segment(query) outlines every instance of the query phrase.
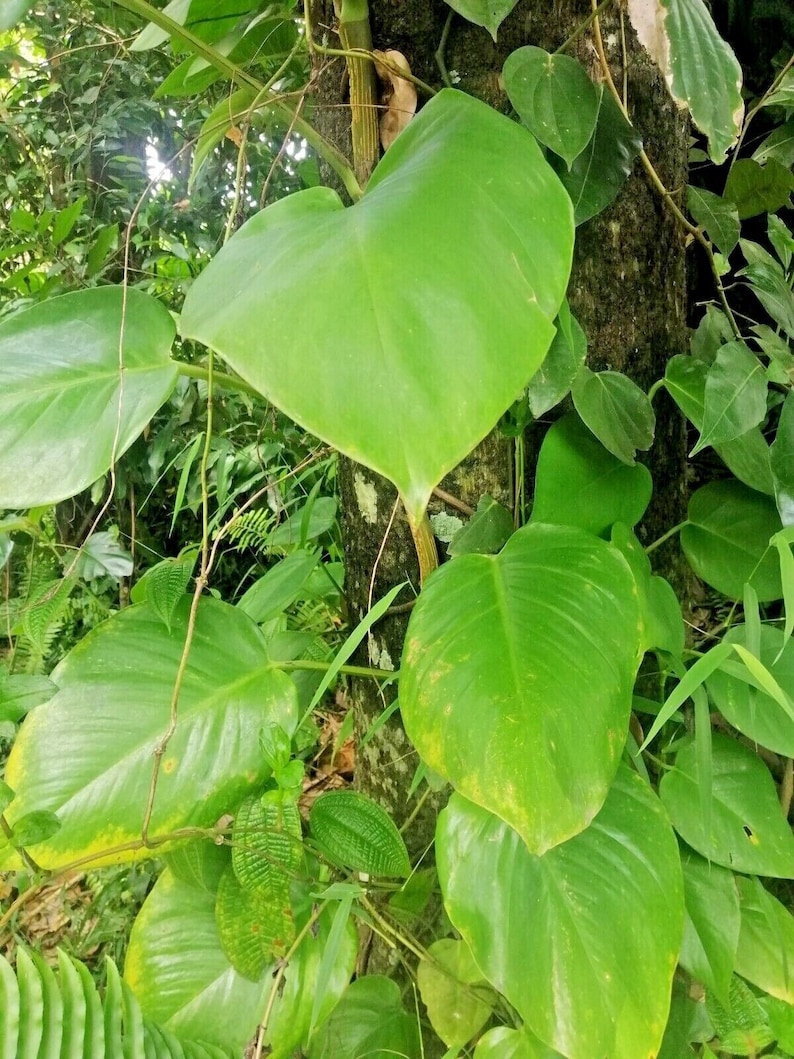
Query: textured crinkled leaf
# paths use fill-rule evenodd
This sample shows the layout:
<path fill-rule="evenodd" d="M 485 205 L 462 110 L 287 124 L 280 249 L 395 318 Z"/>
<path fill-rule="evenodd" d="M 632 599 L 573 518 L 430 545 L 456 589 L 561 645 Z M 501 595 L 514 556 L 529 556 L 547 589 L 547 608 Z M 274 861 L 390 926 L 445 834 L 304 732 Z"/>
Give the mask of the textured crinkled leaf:
<path fill-rule="evenodd" d="M 681 544 L 688 561 L 697 575 L 718 591 L 733 599 L 742 599 L 745 583 L 750 583 L 755 590 L 760 602 L 768 602 L 783 597 L 777 553 L 769 545 L 770 537 L 781 529 L 780 517 L 772 500 L 735 481 L 726 480 L 707 483 L 693 494 L 688 507 L 688 521 L 681 531 Z"/>
<path fill-rule="evenodd" d="M 401 667 L 400 704 L 406 731 L 426 764 L 472 801 L 495 813 L 517 830 L 530 849 L 540 853 L 582 831 L 600 809 L 615 773 L 626 736 L 632 686 L 639 660 L 642 630 L 636 587 L 626 560 L 610 544 L 574 527 L 533 524 L 515 533 L 498 556 L 466 555 L 441 568 L 426 584 L 410 618 Z"/>
<path fill-rule="evenodd" d="M 794 963 L 791 958 L 794 951 L 794 917 L 784 904 L 767 891 L 759 880 L 737 877 L 741 909 L 741 926 L 735 964 L 736 972 L 766 993 L 794 1005 Z"/>
<path fill-rule="evenodd" d="M 651 475 L 643 465 L 628 466 L 607 451 L 574 413 L 556 422 L 547 432 L 542 444 L 537 466 L 532 516 L 532 523 L 549 523 L 577 526 L 597 535 L 606 535 L 613 524 L 620 521 L 631 527 L 639 521 L 646 509 L 651 495 Z"/>
<path fill-rule="evenodd" d="M 569 168 L 574 159 L 584 150 L 593 135 L 599 110 L 600 98 L 595 86 L 582 65 L 564 53 L 552 54 L 538 47 L 526 46 L 513 51 L 506 60 L 502 73 L 505 89 L 516 112 L 538 140 L 564 159 Z"/>
<path fill-rule="evenodd" d="M 0 508 L 14 509 L 54 503 L 67 498 L 90 486 L 109 469 L 113 459 L 126 451 L 173 390 L 178 370 L 169 356 L 175 329 L 170 314 L 159 302 L 138 290 L 104 286 L 62 295 L 36 305 L 0 323 Z M 119 354 L 123 320 L 123 352 Z"/>
<path fill-rule="evenodd" d="M 677 844 L 663 808 L 645 782 L 623 766 L 600 813 L 585 831 L 540 857 L 532 856 L 516 832 L 495 817 L 455 794 L 439 818 L 436 840 L 439 876 L 447 912 L 485 975 L 509 1000 L 535 1035 L 570 1059 L 593 1059 L 594 1055 L 628 1059 L 656 1054 L 666 1024 L 672 978 L 680 945 L 683 916 L 683 893 Z"/>
<path fill-rule="evenodd" d="M 647 450 L 654 440 L 655 418 L 652 406 L 646 394 L 623 373 L 611 371 L 593 372 L 583 365 L 573 383 L 571 390 L 574 405 L 581 419 L 606 449 L 625 464 L 634 465 L 637 449 Z"/>
<path fill-rule="evenodd" d="M 166 865 L 179 882 L 202 889 L 209 894 L 215 894 L 221 877 L 228 866 L 230 854 L 228 847 L 205 839 L 197 839 L 181 845 L 162 857 Z"/>
<path fill-rule="evenodd" d="M 377 166 L 362 200 L 348 210 L 328 188 L 311 188 L 273 204 L 242 227 L 190 288 L 182 315 L 182 333 L 216 349 L 247 381 L 314 434 L 395 482 L 413 519 L 420 517 L 433 486 L 486 435 L 542 362 L 554 335 L 553 323 L 565 294 L 571 263 L 573 228 L 571 203 L 533 138 L 521 127 L 470 96 L 446 88 L 432 99 L 410 123 Z M 305 313 L 306 275 L 311 275 L 316 298 L 312 313 Z M 393 421 L 395 402 L 401 407 L 399 430 L 383 429 Z M 411 283 L 394 283 L 399 274 L 411 275 Z"/>
<path fill-rule="evenodd" d="M 735 144 L 742 126 L 744 105 L 741 94 L 742 80 L 741 68 L 729 44 L 721 37 L 703 0 L 629 0 L 628 9 L 630 18 L 640 40 L 659 67 L 674 99 L 688 107 L 694 122 L 707 137 L 710 157 L 717 164 L 722 163 L 728 150 Z"/>
<path fill-rule="evenodd" d="M 244 890 L 251 891 L 276 885 L 282 886 L 297 869 L 302 858 L 302 836 L 300 814 L 296 803 L 286 800 L 270 801 L 264 804 L 261 796 L 253 795 L 243 800 L 236 812 L 232 837 L 232 863 L 236 877 Z"/>
<path fill-rule="evenodd" d="M 96 628 L 75 647 L 51 675 L 60 691 L 25 719 L 7 764 L 6 779 L 18 795 L 6 814 L 11 823 L 33 809 L 56 812 L 62 830 L 36 848 L 37 861 L 50 868 L 90 854 L 108 861 L 130 859 L 135 851 L 107 852 L 112 847 L 139 839 L 151 778 L 154 750 L 168 726 L 174 682 L 183 650 L 189 607 L 187 596 L 175 615 L 170 633 L 147 603 L 127 608 Z M 296 688 L 286 675 L 271 666 L 262 632 L 245 614 L 224 603 L 208 598 L 201 601 L 179 699 L 177 726 L 162 761 L 150 829 L 152 837 L 186 826 L 210 826 L 266 778 L 267 768 L 258 746 L 258 732 L 269 720 L 292 732 L 297 724 Z"/>
<path fill-rule="evenodd" d="M 516 4 L 518 0 L 446 0 L 450 7 L 459 14 L 472 23 L 486 28 L 495 40 L 498 28 Z"/>
<path fill-rule="evenodd" d="M 285 956 L 295 937 L 295 925 L 291 907 L 289 880 L 285 874 L 272 874 L 267 887 L 249 891 L 242 888 L 233 869 L 230 865 L 221 878 L 215 898 L 215 916 L 219 941 L 224 953 L 235 970 L 244 977 L 256 982 L 261 978 L 271 961 Z"/>
<path fill-rule="evenodd" d="M 144 1017 L 161 1025 L 181 1038 L 193 1038 L 234 1049 L 238 1056 L 254 1033 L 265 1002 L 270 983 L 267 978 L 256 984 L 240 976 L 231 966 L 220 945 L 215 922 L 215 897 L 203 890 L 181 882 L 166 869 L 161 875 L 145 901 L 132 928 L 123 976 L 140 1004 Z"/>
<path fill-rule="evenodd" d="M 393 821 L 383 809 L 368 797 L 355 790 L 327 792 L 313 802 L 310 814 L 310 825 L 313 836 L 321 847 L 337 862 L 355 870 L 378 876 L 409 876 L 411 868 L 405 844 Z"/>
<path fill-rule="evenodd" d="M 732 725 L 753 741 L 768 749 L 789 757 L 794 757 L 794 721 L 771 696 L 722 669 L 717 669 L 707 680 L 706 685 L 712 703 Z M 760 629 L 760 660 L 783 690 L 794 702 L 794 642 L 785 636 L 782 629 L 763 624 Z M 725 641 L 749 647 L 746 625 L 733 625 L 724 636 Z"/>
<path fill-rule="evenodd" d="M 681 856 L 683 875 L 686 914 L 680 961 L 683 967 L 709 990 L 714 991 L 723 1004 L 729 1002 L 729 988 L 739 937 L 740 921 L 739 898 L 734 874 L 716 864 L 708 862 L 692 851 L 684 849 Z"/>
<path fill-rule="evenodd" d="M 187 549 L 180 556 L 163 560 L 148 570 L 132 589 L 131 597 L 133 602 L 148 602 L 169 630 L 176 608 L 183 599 L 196 564 L 197 554 L 196 549 Z"/>
<path fill-rule="evenodd" d="M 685 842 L 707 859 L 739 872 L 794 879 L 794 838 L 782 814 L 774 783 L 768 769 L 751 750 L 726 736 L 715 733 L 712 737 L 711 759 L 712 781 L 712 801 L 710 813 L 710 834 L 705 833 L 703 818 L 697 807 L 699 799 L 700 771 L 694 741 L 677 753 L 674 769 L 666 773 L 660 784 L 660 796 L 676 829 Z"/>
<path fill-rule="evenodd" d="M 569 168 L 563 160 L 552 156 L 550 161 L 570 196 L 574 207 L 575 224 L 580 225 L 606 208 L 616 197 L 633 168 L 634 162 L 642 147 L 641 137 L 624 116 L 608 89 L 601 85 L 597 89 L 600 101 L 597 122 L 591 139 Z"/>

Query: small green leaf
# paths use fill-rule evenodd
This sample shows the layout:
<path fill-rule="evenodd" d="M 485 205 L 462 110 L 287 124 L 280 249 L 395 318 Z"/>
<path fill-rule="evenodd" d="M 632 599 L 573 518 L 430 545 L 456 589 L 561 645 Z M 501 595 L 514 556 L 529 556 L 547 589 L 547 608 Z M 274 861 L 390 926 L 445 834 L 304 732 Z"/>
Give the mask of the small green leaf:
<path fill-rule="evenodd" d="M 768 994 L 790 1004 L 794 1003 L 794 917 L 784 905 L 763 887 L 759 880 L 737 877 L 741 909 L 741 925 L 735 967 L 737 973 Z"/>
<path fill-rule="evenodd" d="M 681 544 L 688 561 L 697 575 L 718 591 L 733 599 L 741 599 L 747 581 L 755 588 L 760 602 L 768 602 L 782 598 L 782 588 L 778 561 L 774 549 L 769 546 L 770 537 L 782 527 L 773 501 L 735 481 L 716 481 L 707 484 L 696 491 L 689 502 L 688 522 L 681 531 Z"/>
<path fill-rule="evenodd" d="M 703 227 L 710 238 L 724 255 L 729 255 L 739 241 L 740 223 L 737 209 L 734 203 L 703 188 L 689 186 L 687 194 L 687 202 L 689 210 L 697 224 Z"/>
<path fill-rule="evenodd" d="M 475 515 L 454 535 L 447 550 L 453 558 L 469 553 L 488 554 L 495 554 L 502 548 L 514 531 L 513 518 L 508 510 L 487 494 L 480 498 Z"/>
<path fill-rule="evenodd" d="M 295 601 L 320 558 L 320 551 L 297 550 L 273 566 L 247 590 L 236 605 L 258 623 L 262 623 L 282 612 Z"/>
<path fill-rule="evenodd" d="M 196 548 L 185 549 L 177 558 L 163 560 L 148 570 L 137 584 L 133 602 L 147 601 L 169 631 L 176 611 L 183 599 L 195 567 L 198 553 Z"/>
<path fill-rule="evenodd" d="M 794 69 L 789 68 L 784 75 L 776 89 L 762 101 L 764 106 L 781 106 L 786 108 L 790 108 L 794 107 Z"/>
<path fill-rule="evenodd" d="M 585 148 L 593 135 L 599 110 L 600 99 L 595 87 L 582 65 L 566 54 L 552 54 L 534 46 L 526 46 L 510 53 L 504 65 L 503 78 L 506 91 L 513 106 L 523 121 L 538 140 L 564 159 L 570 169 L 571 163 Z"/>
<path fill-rule="evenodd" d="M 316 799 L 310 811 L 310 826 L 312 834 L 322 849 L 333 861 L 360 872 L 378 876 L 394 876 L 405 877 L 410 874 L 410 863 L 404 841 L 392 820 L 378 804 L 359 792 L 348 790 L 330 792 Z"/>
<path fill-rule="evenodd" d="M 708 677 L 706 685 L 710 698 L 716 707 L 731 724 L 753 741 L 777 753 L 794 757 L 794 719 L 769 695 L 732 674 L 727 664 Z M 760 642 L 759 659 L 787 695 L 794 701 L 794 644 L 779 628 L 764 624 L 759 630 Z M 747 625 L 738 624 L 730 627 L 723 640 L 749 647 Z"/>
<path fill-rule="evenodd" d="M 573 383 L 571 391 L 575 408 L 583 421 L 605 448 L 624 463 L 633 466 L 637 449 L 647 450 L 654 440 L 655 416 L 647 395 L 624 374 L 612 371 L 593 372 L 583 365 Z"/>
<path fill-rule="evenodd" d="M 497 36 L 497 31 L 500 25 L 515 6 L 518 0 L 446 0 L 450 7 L 459 14 L 472 23 L 486 28 L 495 41 Z"/>
<path fill-rule="evenodd" d="M 14 823 L 10 842 L 15 848 L 33 846 L 45 841 L 57 834 L 61 827 L 61 822 L 54 813 L 44 810 L 34 810 L 17 818 Z"/>
<path fill-rule="evenodd" d="M 54 695 L 57 689 L 47 677 L 34 675 L 16 674 L 8 676 L 0 669 L 0 721 L 10 721 L 15 724 L 32 708 L 42 704 Z"/>
<path fill-rule="evenodd" d="M 537 419 L 560 402 L 568 393 L 573 381 L 584 362 L 587 351 L 587 338 L 575 317 L 571 314 L 566 300 L 562 306 L 556 322 L 557 331 L 545 359 L 528 384 L 527 396 L 532 415 Z"/>
<path fill-rule="evenodd" d="M 739 938 L 740 922 L 739 896 L 734 873 L 705 860 L 691 850 L 684 849 L 681 854 L 686 912 L 682 946 L 679 959 L 683 967 L 709 990 L 713 990 L 722 1003 L 727 1005 L 729 1001 L 729 988 Z"/>
<path fill-rule="evenodd" d="M 746 276 L 750 281 L 752 291 L 775 322 L 786 331 L 790 338 L 794 338 L 794 294 L 779 263 L 759 245 L 747 240 L 741 240 L 740 244 L 748 265 L 737 274 L 741 276 Z"/>
<path fill-rule="evenodd" d="M 759 361 L 742 342 L 733 341 L 721 346 L 706 376 L 704 392 L 704 404 L 701 436 L 691 455 L 695 454 L 708 446 L 735 440 L 762 422 L 766 414 L 767 381 L 764 369 Z"/>
<path fill-rule="evenodd" d="M 79 551 L 72 571 L 76 577 L 89 581 L 104 577 L 110 577 L 117 581 L 132 574 L 134 564 L 131 554 L 118 542 L 118 531 L 93 532 L 86 540 Z M 70 568 L 72 559 L 68 561 Z"/>
<path fill-rule="evenodd" d="M 562 159 L 552 156 L 550 161 L 572 200 L 576 225 L 580 225 L 602 211 L 614 200 L 633 169 L 634 162 L 642 147 L 641 137 L 624 116 L 608 89 L 599 84 L 596 88 L 600 101 L 596 126 L 590 141 L 569 167 Z"/>
<path fill-rule="evenodd" d="M 576 414 L 570 414 L 557 421 L 547 432 L 542 443 L 537 468 L 531 522 L 577 526 L 596 535 L 607 535 L 612 525 L 618 521 L 632 527 L 640 520 L 647 507 L 651 494 L 651 475 L 641 463 L 629 467 L 606 450 Z"/>
<path fill-rule="evenodd" d="M 461 1047 L 470 1041 L 482 1028 L 492 1013 L 492 1005 L 488 1002 L 490 990 L 466 943 L 460 940 L 442 939 L 433 943 L 427 950 L 431 960 L 420 960 L 417 970 L 417 982 L 422 1000 L 426 1007 L 433 1029 L 448 1047 Z"/>
<path fill-rule="evenodd" d="M 794 237 L 782 217 L 772 214 L 768 217 L 767 230 L 770 241 L 785 271 L 788 272 L 794 253 Z"/>
<path fill-rule="evenodd" d="M 754 160 L 763 166 L 772 158 L 786 168 L 791 168 L 794 163 L 794 118 L 790 118 L 787 122 L 772 131 L 755 151 L 752 156 Z"/>
<path fill-rule="evenodd" d="M 773 213 L 782 208 L 788 203 L 794 184 L 794 177 L 788 168 L 772 158 L 768 159 L 762 167 L 757 160 L 749 158 L 741 158 L 734 163 L 729 174 L 724 193 L 724 197 L 735 204 L 740 221 L 764 213 Z"/>
<path fill-rule="evenodd" d="M 367 975 L 351 983 L 329 1017 L 318 1029 L 309 1045 L 308 1059 L 341 1059 L 345 1057 L 371 1057 L 375 1059 L 397 1059 L 420 1056 L 421 1052 L 416 1014 L 410 1014 L 403 1009 L 399 988 L 393 980 L 381 976 Z"/>
<path fill-rule="evenodd" d="M 713 994 L 706 994 L 706 1007 L 712 1030 L 719 1038 L 719 1050 L 721 1055 L 757 1056 L 775 1039 L 766 1021 L 764 1010 L 757 997 L 741 979 L 733 976 L 730 983 L 729 1002 L 724 1008 Z"/>
<path fill-rule="evenodd" d="M 712 736 L 712 798 L 710 835 L 704 833 L 701 813 L 691 811 L 697 801 L 701 781 L 694 741 L 682 748 L 677 755 L 674 769 L 663 777 L 660 787 L 660 796 L 676 829 L 685 842 L 709 860 L 739 872 L 787 878 L 794 877 L 794 838 L 782 814 L 774 783 L 768 770 L 752 751 L 726 736 L 716 733 Z"/>

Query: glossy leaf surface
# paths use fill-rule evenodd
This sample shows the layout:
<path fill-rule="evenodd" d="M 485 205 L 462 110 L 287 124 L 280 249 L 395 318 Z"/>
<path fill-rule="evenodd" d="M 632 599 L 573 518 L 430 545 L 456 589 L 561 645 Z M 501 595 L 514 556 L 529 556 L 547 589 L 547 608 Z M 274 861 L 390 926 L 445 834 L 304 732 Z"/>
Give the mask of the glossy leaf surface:
<path fill-rule="evenodd" d="M 308 1053 L 309 1059 L 339 1059 L 343 1056 L 365 1056 L 369 1059 L 396 1059 L 400 1057 L 412 1057 L 421 1054 L 416 1015 L 407 1013 L 402 1005 L 399 988 L 394 980 L 374 975 L 367 975 L 350 984 L 337 1006 L 312 1039 Z"/>
<path fill-rule="evenodd" d="M 597 535 L 606 535 L 614 523 L 622 522 L 629 526 L 635 525 L 643 515 L 651 496 L 651 478 L 647 468 L 640 464 L 628 466 L 607 451 L 584 425 L 577 415 L 569 415 L 558 421 L 549 429 L 543 441 L 537 467 L 532 515 L 532 522 L 577 526 Z"/>
<path fill-rule="evenodd" d="M 450 7 L 459 14 L 472 23 L 486 28 L 495 40 L 498 28 L 516 4 L 517 0 L 446 0 Z"/>
<path fill-rule="evenodd" d="M 107 286 L 66 294 L 36 305 L 0 323 L 0 508 L 24 508 L 63 501 L 89 486 L 108 470 L 113 459 L 127 450 L 172 391 L 178 374 L 169 354 L 175 332 L 172 317 L 158 301 L 135 289 L 124 292 L 121 287 Z M 123 317 L 123 349 L 119 356 Z"/>
<path fill-rule="evenodd" d="M 766 415 L 767 382 L 764 369 L 760 362 L 741 341 L 722 344 L 707 374 L 704 391 L 704 404 L 701 437 L 692 452 L 692 456 L 708 445 L 713 445 L 734 440 L 760 424 Z"/>
<path fill-rule="evenodd" d="M 554 336 L 554 321 L 565 293 L 571 261 L 573 230 L 571 202 L 528 132 L 473 98 L 445 89 L 430 101 L 397 139 L 376 169 L 363 199 L 347 211 L 331 190 L 316 187 L 277 202 L 243 226 L 190 288 L 182 317 L 182 333 L 214 348 L 247 380 L 299 423 L 353 458 L 382 473 L 397 485 L 414 520 L 421 516 L 432 487 L 484 437 L 539 366 Z M 307 314 L 305 278 L 310 273 L 318 300 Z M 399 429 L 386 429 L 399 404 Z M 411 275 L 411 283 L 394 282 L 398 275 Z"/>
<path fill-rule="evenodd" d="M 557 333 L 541 366 L 531 379 L 527 388 L 527 398 L 533 417 L 538 418 L 561 401 L 569 391 L 572 383 L 585 360 L 587 349 L 587 339 L 579 323 L 571 313 L 566 300 L 562 306 L 556 322 Z"/>
<path fill-rule="evenodd" d="M 726 480 L 708 483 L 696 491 L 689 503 L 688 522 L 681 531 L 681 543 L 686 557 L 696 574 L 718 591 L 733 599 L 742 599 L 745 583 L 749 582 L 756 591 L 760 602 L 772 601 L 783 597 L 777 554 L 769 546 L 770 537 L 781 529 L 779 516 L 771 499 L 749 489 L 739 482 Z"/>
<path fill-rule="evenodd" d="M 683 893 L 677 844 L 661 805 L 639 776 L 622 767 L 599 815 L 585 831 L 541 857 L 532 856 L 516 833 L 492 815 L 455 794 L 438 820 L 437 839 L 439 874 L 447 912 L 489 980 L 509 999 L 536 1037 L 571 1059 L 591 1059 L 595 1055 L 626 1059 L 655 1054 L 664 1032 L 683 919 Z"/>
<path fill-rule="evenodd" d="M 128 607 L 84 638 L 51 674 L 59 692 L 26 718 L 9 759 L 6 777 L 18 795 L 7 813 L 11 823 L 33 808 L 57 813 L 63 827 L 55 836 L 34 848 L 39 861 L 49 868 L 139 838 L 151 778 L 152 752 L 168 726 L 172 690 L 183 648 L 189 603 L 186 597 L 175 614 L 170 632 L 147 604 Z M 298 719 L 294 684 L 269 664 L 264 638 L 256 625 L 237 608 L 206 598 L 199 607 L 194 637 L 180 695 L 177 727 L 161 765 L 150 833 L 154 836 L 183 826 L 211 826 L 225 812 L 233 810 L 244 794 L 266 777 L 266 767 L 258 743 L 258 733 L 269 720 L 293 732 Z M 109 855 L 111 860 L 129 859 L 133 852 Z M 54 758 L 52 745 L 60 747 Z"/>
<path fill-rule="evenodd" d="M 410 617 L 401 668 L 400 706 L 407 733 L 424 761 L 470 800 L 490 810 L 515 828 L 531 850 L 539 853 L 580 832 L 599 811 L 616 770 L 626 734 L 632 685 L 639 659 L 642 628 L 633 577 L 625 560 L 612 546 L 576 528 L 533 524 L 515 533 L 498 556 L 467 555 L 444 566 L 427 583 Z"/>
<path fill-rule="evenodd" d="M 645 450 L 652 444 L 655 430 L 655 416 L 647 395 L 623 373 L 611 371 L 593 372 L 584 365 L 573 383 L 571 390 L 575 408 L 582 420 L 607 450 L 625 464 L 634 465 L 637 449 Z"/>
<path fill-rule="evenodd" d="M 710 832 L 706 835 L 702 815 L 697 809 L 701 779 L 695 744 L 691 743 L 681 749 L 676 757 L 675 768 L 664 776 L 660 785 L 660 796 L 676 829 L 685 842 L 707 859 L 739 872 L 786 878 L 794 877 L 794 838 L 782 814 L 773 780 L 767 768 L 752 751 L 726 736 L 715 733 L 712 737 L 712 801 L 710 813 Z"/>
<path fill-rule="evenodd" d="M 559 1053 L 542 1044 L 524 1027 L 520 1030 L 515 1030 L 505 1027 L 499 1027 L 488 1031 L 480 1040 L 474 1054 L 474 1059 L 564 1059 Z"/>
<path fill-rule="evenodd" d="M 538 47 L 526 46 L 513 51 L 506 60 L 502 73 L 505 89 L 515 110 L 536 138 L 547 147 L 565 160 L 569 167 L 575 158 L 584 150 L 594 131 L 598 114 L 600 99 L 594 84 L 581 64 L 567 54 L 552 54 Z"/>

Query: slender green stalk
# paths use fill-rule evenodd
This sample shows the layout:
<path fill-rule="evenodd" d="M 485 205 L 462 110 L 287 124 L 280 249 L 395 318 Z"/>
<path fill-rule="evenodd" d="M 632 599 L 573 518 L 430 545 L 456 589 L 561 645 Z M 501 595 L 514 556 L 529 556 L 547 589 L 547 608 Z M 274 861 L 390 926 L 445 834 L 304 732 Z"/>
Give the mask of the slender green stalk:
<path fill-rule="evenodd" d="M 398 675 L 396 670 L 385 670 L 353 665 L 344 664 L 336 668 L 338 672 L 357 677 L 389 681 L 394 680 Z M 327 672 L 330 668 L 332 663 L 326 663 L 318 660 L 298 659 L 299 660 L 282 661 L 272 663 L 278 668 L 286 671 L 301 670 L 308 670 L 322 672 Z"/>
<path fill-rule="evenodd" d="M 573 43 L 582 36 L 599 15 L 615 1 L 613 0 L 602 0 L 584 21 L 583 20 L 563 43 L 553 54 L 556 55 L 564 53 L 569 47 Z"/>
<path fill-rule="evenodd" d="M 650 554 L 668 540 L 680 532 L 685 526 L 689 524 L 688 520 L 685 520 L 670 529 L 645 548 L 646 554 Z"/>
<path fill-rule="evenodd" d="M 263 396 L 255 389 L 241 379 L 220 371 L 214 370 L 212 376 L 215 384 L 225 389 L 231 389 L 264 400 Z M 209 383 L 209 370 L 204 367 L 176 361 L 179 374 Z"/>

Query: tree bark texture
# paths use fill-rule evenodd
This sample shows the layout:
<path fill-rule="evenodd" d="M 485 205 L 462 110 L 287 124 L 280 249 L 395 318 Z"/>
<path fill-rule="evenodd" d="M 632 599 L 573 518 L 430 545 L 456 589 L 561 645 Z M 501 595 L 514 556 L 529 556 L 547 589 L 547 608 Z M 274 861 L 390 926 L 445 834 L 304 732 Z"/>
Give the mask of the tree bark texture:
<path fill-rule="evenodd" d="M 682 235 L 638 164 L 616 201 L 605 212 L 579 228 L 568 298 L 589 339 L 588 363 L 595 371 L 607 367 L 627 373 L 645 389 L 662 376 L 667 358 L 686 349 L 685 247 Z M 589 3 L 552 0 L 521 0 L 499 30 L 496 44 L 486 31 L 451 13 L 443 0 L 369 0 L 374 48 L 399 50 L 408 58 L 413 74 L 435 87 L 443 87 L 436 53 L 449 18 L 443 60 L 455 85 L 508 114 L 511 108 L 501 82 L 501 67 L 511 51 L 528 43 L 556 50 L 590 12 Z M 382 548 L 395 500 L 393 488 L 368 470 L 343 459 L 340 472 L 350 618 L 353 623 L 393 584 L 405 580 L 418 589 L 417 571 L 410 534 L 400 509 Z M 671 102 L 661 78 L 614 7 L 602 20 L 603 39 L 617 86 L 626 79 L 630 113 L 666 186 L 675 192 L 685 184 L 688 123 Z M 657 438 L 648 459 L 655 481 L 654 501 L 640 533 L 647 542 L 682 520 L 685 502 L 684 423 L 669 401 L 657 399 Z M 398 822 L 411 810 L 405 795 L 418 761 L 395 717 L 358 753 L 357 784 L 391 810 Z M 511 504 L 511 443 L 494 432 L 443 485 L 473 508 L 485 491 L 507 505 Z M 345 107 L 344 60 L 317 59 L 314 122 L 339 148 L 349 154 L 349 114 Z M 407 617 L 400 614 L 375 626 L 364 662 L 398 669 Z M 366 731 L 394 693 L 360 681 L 352 691 L 359 737 Z M 332 3 L 314 0 L 312 24 L 334 47 Z M 596 81 L 603 80 L 588 31 L 569 50 L 586 65 Z M 412 853 L 421 852 L 432 840 L 432 814 L 427 814 L 406 835 Z M 675 577 L 678 550 L 676 545 L 661 555 L 660 571 Z M 535 451 L 546 425 L 534 424 L 527 448 Z M 459 513 L 434 500 L 435 509 Z M 405 603 L 413 593 L 404 590 L 398 602 Z M 399 431 L 398 419 L 382 428 Z M 528 480 L 535 473 L 529 459 Z"/>

